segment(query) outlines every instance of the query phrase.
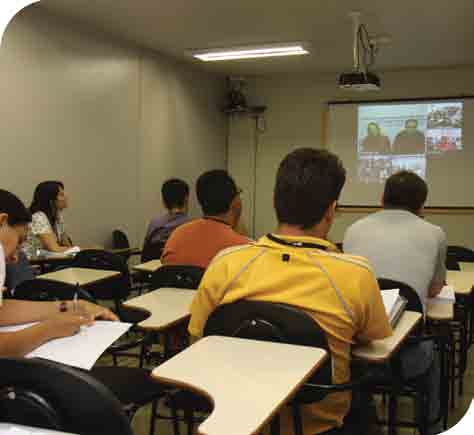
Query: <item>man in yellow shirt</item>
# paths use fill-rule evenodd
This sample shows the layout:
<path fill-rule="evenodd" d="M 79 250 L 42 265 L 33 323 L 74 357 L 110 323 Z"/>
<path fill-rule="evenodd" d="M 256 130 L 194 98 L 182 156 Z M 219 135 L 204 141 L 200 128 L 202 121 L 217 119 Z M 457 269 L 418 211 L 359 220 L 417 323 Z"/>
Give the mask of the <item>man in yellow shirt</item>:
<path fill-rule="evenodd" d="M 344 383 L 350 380 L 351 345 L 357 341 L 367 341 L 384 338 L 391 335 L 392 331 L 386 315 L 377 281 L 366 260 L 362 258 L 338 253 L 336 247 L 326 240 L 335 216 L 336 204 L 345 181 L 345 171 L 338 157 L 326 151 L 306 148 L 294 151 L 284 158 L 279 168 L 274 193 L 274 204 L 279 225 L 275 233 L 263 237 L 255 244 L 236 247 L 223 251 L 214 258 L 203 278 L 192 304 L 189 331 L 193 336 L 200 337 L 209 316 L 218 305 L 245 299 L 289 304 L 303 309 L 315 319 L 326 333 L 332 356 L 334 383 Z M 322 402 L 304 406 L 303 413 L 304 433 L 310 435 L 322 433 L 341 426 L 350 406 L 350 395 L 346 393 L 329 394 Z"/>

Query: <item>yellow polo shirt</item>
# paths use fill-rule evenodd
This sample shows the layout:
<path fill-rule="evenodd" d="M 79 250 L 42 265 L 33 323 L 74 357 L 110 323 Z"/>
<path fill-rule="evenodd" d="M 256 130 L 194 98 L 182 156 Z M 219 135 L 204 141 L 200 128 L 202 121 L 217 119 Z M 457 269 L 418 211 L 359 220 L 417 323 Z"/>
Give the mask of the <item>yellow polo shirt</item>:
<path fill-rule="evenodd" d="M 350 359 L 351 345 L 358 340 L 366 341 L 384 338 L 391 335 L 392 331 L 385 311 L 377 281 L 365 258 L 340 254 L 335 246 L 325 240 L 309 237 L 274 236 L 277 240 L 264 236 L 255 244 L 230 248 L 219 253 L 210 264 L 203 278 L 191 306 L 190 334 L 197 337 L 202 336 L 204 327 L 209 316 L 218 305 L 245 299 L 288 304 L 303 309 L 313 317 L 326 332 L 333 363 L 333 383 L 342 383 L 350 381 Z M 350 393 L 336 393 L 328 396 L 318 404 L 305 405 L 302 410 L 305 435 L 319 433 L 341 425 L 350 405 Z"/>

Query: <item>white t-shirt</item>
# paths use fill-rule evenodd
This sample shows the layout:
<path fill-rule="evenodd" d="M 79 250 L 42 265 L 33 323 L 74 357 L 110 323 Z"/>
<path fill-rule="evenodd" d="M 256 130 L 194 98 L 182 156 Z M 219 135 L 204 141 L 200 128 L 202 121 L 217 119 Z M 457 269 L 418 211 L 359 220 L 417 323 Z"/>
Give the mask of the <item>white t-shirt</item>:
<path fill-rule="evenodd" d="M 447 246 L 446 235 L 441 228 L 432 224 L 408 211 L 393 209 L 387 209 L 368 216 L 354 223 L 346 232 L 343 244 L 344 252 L 365 257 L 369 260 L 378 278 L 384 278 L 403 282 L 409 285 L 418 293 L 424 308 L 428 295 L 428 291 L 433 281 L 441 283 L 446 279 L 446 272 L 445 263 Z"/>

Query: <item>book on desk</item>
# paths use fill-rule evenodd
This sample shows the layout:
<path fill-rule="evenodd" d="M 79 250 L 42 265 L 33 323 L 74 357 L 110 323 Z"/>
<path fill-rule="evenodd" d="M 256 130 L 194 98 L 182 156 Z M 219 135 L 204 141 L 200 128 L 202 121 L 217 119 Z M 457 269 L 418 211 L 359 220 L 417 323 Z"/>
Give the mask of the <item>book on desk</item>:
<path fill-rule="evenodd" d="M 387 290 L 382 290 L 382 298 L 388 318 L 393 329 L 396 326 L 401 316 L 405 310 L 408 301 L 399 294 L 399 289 L 391 289 Z"/>

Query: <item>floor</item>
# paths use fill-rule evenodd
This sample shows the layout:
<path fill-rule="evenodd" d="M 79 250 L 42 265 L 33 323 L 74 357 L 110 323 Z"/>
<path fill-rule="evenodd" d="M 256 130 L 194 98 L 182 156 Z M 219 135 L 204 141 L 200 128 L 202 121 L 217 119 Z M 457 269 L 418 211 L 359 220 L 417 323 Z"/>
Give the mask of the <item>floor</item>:
<path fill-rule="evenodd" d="M 450 412 L 449 427 L 454 426 L 465 414 L 474 396 L 474 345 L 469 352 L 469 359 L 468 366 L 465 376 L 464 395 L 456 400 L 456 408 Z M 135 416 L 132 423 L 132 427 L 135 435 L 149 435 L 150 407 L 143 407 Z M 173 435 L 172 427 L 170 422 L 158 420 L 156 428 L 155 435 Z M 411 418 L 412 410 L 410 401 L 405 402 L 401 401 L 399 405 L 399 415 L 403 417 Z M 120 363 L 122 365 L 137 366 L 136 360 L 132 359 L 122 359 Z M 397 430 L 399 435 L 411 435 L 416 432 L 412 429 L 401 429 Z M 98 364 L 111 364 L 110 358 L 102 358 Z M 180 433 L 187 434 L 186 428 L 183 425 Z M 383 410 L 383 406 L 378 407 L 379 415 Z M 380 435 L 387 431 L 380 427 Z M 166 409 L 161 409 L 165 415 L 169 415 Z"/>

